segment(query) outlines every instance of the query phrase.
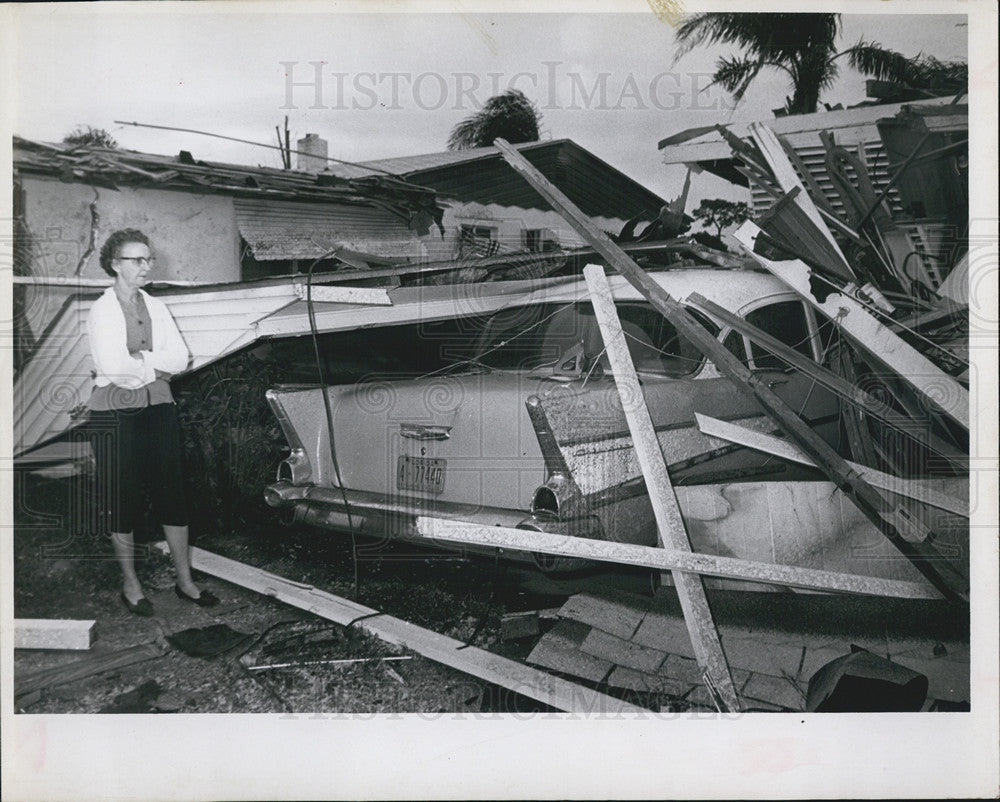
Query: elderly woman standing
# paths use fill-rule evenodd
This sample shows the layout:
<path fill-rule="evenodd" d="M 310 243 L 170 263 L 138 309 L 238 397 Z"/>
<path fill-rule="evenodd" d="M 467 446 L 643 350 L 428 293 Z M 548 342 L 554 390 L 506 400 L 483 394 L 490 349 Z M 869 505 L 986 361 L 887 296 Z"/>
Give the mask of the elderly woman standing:
<path fill-rule="evenodd" d="M 142 290 L 154 262 L 147 237 L 140 230 L 128 229 L 114 232 L 101 248 L 100 265 L 115 281 L 93 305 L 86 324 L 95 371 L 95 387 L 88 404 L 91 411 L 92 443 L 97 463 L 99 495 L 106 506 L 114 551 L 123 573 L 122 601 L 132 613 L 148 616 L 154 613 L 135 572 L 133 528 L 140 515 L 143 488 L 150 487 L 154 515 L 161 523 L 178 578 L 174 589 L 179 597 L 200 606 L 212 606 L 220 601 L 212 594 L 195 586 L 191 575 L 187 515 L 181 461 L 180 429 L 168 377 L 188 367 L 189 352 L 165 304 Z"/>

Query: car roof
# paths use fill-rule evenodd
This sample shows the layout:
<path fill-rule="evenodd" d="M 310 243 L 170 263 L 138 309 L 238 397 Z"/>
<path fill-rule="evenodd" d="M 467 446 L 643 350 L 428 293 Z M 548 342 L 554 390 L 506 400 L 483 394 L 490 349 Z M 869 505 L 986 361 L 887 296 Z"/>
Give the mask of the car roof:
<path fill-rule="evenodd" d="M 731 269 L 686 269 L 651 272 L 646 274 L 675 299 L 683 302 L 693 293 L 697 293 L 736 314 L 765 301 L 791 300 L 797 297 L 794 291 L 771 274 L 751 270 Z M 527 304 L 587 300 L 589 295 L 585 280 L 581 277 L 579 281 L 541 289 L 528 297 Z M 642 295 L 622 275 L 612 274 L 608 277 L 614 297 L 618 300 L 642 300 Z"/>

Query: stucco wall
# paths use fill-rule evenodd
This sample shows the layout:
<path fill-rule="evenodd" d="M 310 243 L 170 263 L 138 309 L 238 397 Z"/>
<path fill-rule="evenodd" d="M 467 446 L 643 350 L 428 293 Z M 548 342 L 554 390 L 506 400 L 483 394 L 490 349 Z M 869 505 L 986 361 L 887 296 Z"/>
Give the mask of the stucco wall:
<path fill-rule="evenodd" d="M 99 249 L 109 234 L 118 229 L 130 227 L 144 231 L 150 239 L 157 263 L 151 279 L 208 282 L 239 281 L 239 245 L 232 199 L 224 196 L 141 188 L 122 188 L 117 191 L 102 187 L 96 189 L 98 219 L 94 249 L 80 273 L 83 278 L 108 278 L 98 264 Z M 94 199 L 94 190 L 88 185 L 22 175 L 25 218 L 33 239 L 31 270 L 35 276 L 73 276 L 79 260 L 86 249 L 91 225 L 90 205 Z M 31 287 L 28 291 L 27 305 L 29 325 L 37 337 L 73 290 L 60 287 Z"/>

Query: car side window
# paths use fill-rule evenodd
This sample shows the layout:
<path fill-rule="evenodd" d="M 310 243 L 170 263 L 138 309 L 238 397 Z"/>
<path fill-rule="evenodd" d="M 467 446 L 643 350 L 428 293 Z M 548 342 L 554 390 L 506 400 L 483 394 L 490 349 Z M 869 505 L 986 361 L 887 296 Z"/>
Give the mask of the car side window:
<path fill-rule="evenodd" d="M 731 330 L 723 342 L 724 347 L 732 353 L 739 361 L 745 365 L 749 366 L 749 357 L 748 357 L 743 336 L 735 330 Z"/>
<path fill-rule="evenodd" d="M 746 316 L 746 321 L 811 359 L 813 354 L 810 342 L 810 332 L 803 304 L 794 300 L 770 304 L 751 311 Z M 751 339 L 751 353 L 755 367 L 759 369 L 782 370 L 788 367 L 784 362 L 756 343 Z"/>

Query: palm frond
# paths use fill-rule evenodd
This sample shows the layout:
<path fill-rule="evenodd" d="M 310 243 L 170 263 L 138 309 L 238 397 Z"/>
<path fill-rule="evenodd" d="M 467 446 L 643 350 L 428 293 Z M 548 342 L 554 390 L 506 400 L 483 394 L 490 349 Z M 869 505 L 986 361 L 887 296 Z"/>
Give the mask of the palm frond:
<path fill-rule="evenodd" d="M 847 55 L 849 64 L 853 69 L 877 79 L 903 83 L 908 82 L 912 68 L 912 61 L 898 52 L 888 49 L 882 48 L 879 43 L 868 43 L 862 39 L 854 46 L 838 55 Z"/>
<path fill-rule="evenodd" d="M 912 73 L 908 76 L 908 83 L 915 88 L 956 91 L 968 87 L 968 64 L 963 61 L 941 61 L 932 56 L 921 54 L 911 60 Z"/>
<path fill-rule="evenodd" d="M 448 150 L 464 150 L 491 145 L 498 136 L 514 144 L 538 140 L 541 120 L 541 115 L 536 106 L 520 90 L 512 89 L 490 98 L 481 109 L 454 126 L 448 138 L 447 146 Z"/>
<path fill-rule="evenodd" d="M 712 83 L 717 84 L 734 95 L 737 100 L 741 99 L 749 85 L 757 75 L 763 65 L 759 59 L 735 58 L 721 58 L 717 61 L 716 70 L 712 77 Z"/>

